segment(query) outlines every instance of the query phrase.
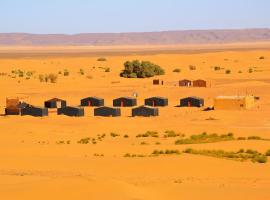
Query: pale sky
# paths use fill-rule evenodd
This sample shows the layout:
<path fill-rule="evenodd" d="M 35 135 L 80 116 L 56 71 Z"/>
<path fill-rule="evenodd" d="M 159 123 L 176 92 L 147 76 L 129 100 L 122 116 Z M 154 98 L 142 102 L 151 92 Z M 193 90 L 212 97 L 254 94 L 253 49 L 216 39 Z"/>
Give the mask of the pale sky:
<path fill-rule="evenodd" d="M 105 32 L 142 32 L 157 31 L 178 30 L 211 29 L 229 29 L 252 28 L 270 28 L 270 0 L 0 0 L 0 33 L 18 32 L 31 33 L 63 33 L 67 34 Z"/>

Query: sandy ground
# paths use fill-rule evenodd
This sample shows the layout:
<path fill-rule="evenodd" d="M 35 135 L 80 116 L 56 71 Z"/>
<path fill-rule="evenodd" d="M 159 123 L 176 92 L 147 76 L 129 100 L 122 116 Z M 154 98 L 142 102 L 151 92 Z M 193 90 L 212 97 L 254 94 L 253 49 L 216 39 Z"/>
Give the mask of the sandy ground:
<path fill-rule="evenodd" d="M 270 148 L 270 141 L 235 141 L 206 144 L 175 146 L 174 142 L 177 138 L 136 138 L 136 135 L 148 131 L 157 131 L 162 135 L 167 129 L 186 134 L 187 136 L 204 132 L 221 134 L 231 132 L 238 136 L 249 136 L 253 135 L 270 138 L 270 66 L 270 51 L 264 48 L 260 50 L 252 48 L 243 50 L 241 44 L 235 49 L 221 49 L 214 52 L 204 50 L 186 53 L 182 50 L 178 52 L 165 51 L 159 52 L 126 52 L 114 54 L 106 54 L 107 62 L 98 62 L 97 58 L 105 56 L 101 50 L 90 55 L 70 54 L 52 54 L 44 52 L 37 57 L 34 50 L 23 54 L 1 48 L 0 73 L 10 74 L 13 69 L 32 70 L 36 72 L 29 80 L 0 75 L 0 114 L 4 113 L 6 97 L 19 97 L 32 104 L 42 106 L 45 99 L 56 97 L 66 99 L 69 105 L 78 105 L 81 98 L 89 96 L 99 96 L 105 98 L 105 105 L 112 105 L 112 99 L 122 96 L 130 96 L 137 91 L 139 104 L 143 104 L 144 98 L 154 96 L 164 96 L 169 98 L 169 107 L 160 109 L 160 116 L 156 118 L 132 118 L 130 108 L 122 109 L 123 116 L 119 118 L 105 118 L 93 117 L 93 108 L 87 108 L 85 118 L 71 118 L 50 113 L 49 117 L 41 118 L 10 116 L 0 116 L 0 195 L 1 199 L 103 199 L 128 200 L 169 199 L 208 199 L 265 200 L 270 199 L 270 183 L 269 164 L 259 164 L 183 154 L 179 155 L 139 158 L 123 158 L 125 153 L 150 154 L 153 150 L 174 149 L 182 150 L 188 147 L 199 149 L 219 149 L 236 151 L 241 148 L 257 150 L 263 152 Z M 200 109 L 177 108 L 180 98 L 193 95 L 205 98 L 206 106 L 211 106 L 216 95 L 244 95 L 251 94 L 261 97 L 255 108 L 245 111 L 216 111 L 204 112 Z M 165 82 L 165 86 L 152 86 L 152 79 L 123 79 L 118 76 L 125 61 L 134 59 L 149 60 L 162 66 L 167 74 L 161 77 Z M 206 79 L 210 85 L 206 88 L 181 88 L 176 86 L 177 81 L 184 78 L 193 79 Z M 66 69 L 70 70 L 70 76 L 58 75 L 58 83 L 40 83 L 37 75 L 47 73 L 57 73 Z M 82 138 L 95 136 L 106 133 L 105 139 L 94 144 L 81 145 L 76 142 Z M 110 132 L 118 133 L 121 137 L 111 138 Z M 195 71 L 189 71 L 189 65 L 198 66 Z M 224 69 L 215 72 L 213 66 L 219 66 Z M 102 67 L 110 67 L 111 71 L 107 74 Z M 173 73 L 174 68 L 180 68 L 182 73 Z M 70 141 L 70 144 L 56 144 L 60 141 Z M 85 71 L 85 76 L 78 73 L 81 68 Z M 232 74 L 226 74 L 225 69 L 230 69 Z M 253 68 L 253 73 L 248 73 L 249 68 Z M 94 156 L 94 154 L 102 154 L 105 156 Z M 140 145 L 146 141 L 149 145 Z M 126 133 L 130 138 L 123 138 Z M 206 120 L 212 117 L 216 120 Z"/>

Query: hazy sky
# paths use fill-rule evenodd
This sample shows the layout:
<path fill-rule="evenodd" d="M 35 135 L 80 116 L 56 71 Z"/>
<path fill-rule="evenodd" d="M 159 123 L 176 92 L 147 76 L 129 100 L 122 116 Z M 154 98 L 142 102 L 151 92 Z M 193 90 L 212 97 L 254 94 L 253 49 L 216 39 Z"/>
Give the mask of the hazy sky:
<path fill-rule="evenodd" d="M 270 0 L 0 0 L 0 32 L 16 32 L 39 33 L 67 33 L 71 34 L 75 33 L 94 32 L 131 32 L 154 31 L 197 29 L 216 29 L 239 28 L 256 28 L 265 27 L 270 28 Z"/>

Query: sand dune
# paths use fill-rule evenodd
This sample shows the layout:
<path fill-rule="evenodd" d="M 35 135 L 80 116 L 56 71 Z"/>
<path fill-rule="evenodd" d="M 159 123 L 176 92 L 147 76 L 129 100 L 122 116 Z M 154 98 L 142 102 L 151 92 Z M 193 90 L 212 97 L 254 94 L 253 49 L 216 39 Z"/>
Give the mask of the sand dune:
<path fill-rule="evenodd" d="M 165 130 L 173 130 L 189 136 L 203 132 L 225 134 L 232 132 L 237 137 L 259 136 L 270 139 L 270 94 L 269 76 L 270 70 L 269 50 L 239 50 L 235 49 L 214 52 L 210 51 L 172 53 L 168 51 L 151 53 L 143 52 L 139 54 L 106 54 L 107 62 L 98 62 L 97 58 L 105 56 L 100 52 L 87 56 L 83 54 L 50 55 L 45 50 L 44 55 L 31 56 L 31 51 L 27 52 L 27 57 L 14 54 L 14 49 L 6 54 L 1 54 L 0 63 L 0 85 L 0 114 L 4 113 L 6 97 L 19 97 L 34 105 L 43 106 L 44 100 L 54 97 L 66 99 L 69 105 L 78 105 L 81 98 L 94 95 L 105 98 L 105 104 L 111 106 L 114 98 L 121 96 L 130 96 L 135 92 L 139 93 L 138 101 L 141 106 L 145 97 L 154 96 L 164 96 L 169 98 L 169 107 L 160 108 L 160 116 L 156 118 L 132 118 L 130 108 L 123 108 L 121 118 L 109 118 L 93 117 L 93 108 L 85 108 L 86 116 L 82 118 L 74 118 L 50 113 L 50 117 L 40 118 L 13 116 L 0 116 L 0 196 L 5 200 L 26 199 L 113 199 L 118 200 L 183 199 L 208 199 L 263 200 L 270 199 L 270 187 L 269 162 L 265 164 L 254 163 L 250 161 L 242 162 L 232 160 L 196 155 L 183 154 L 179 155 L 164 155 L 156 157 L 126 158 L 125 153 L 150 155 L 155 150 L 177 149 L 181 151 L 187 148 L 232 151 L 237 151 L 241 148 L 246 149 L 254 149 L 263 153 L 270 148 L 270 142 L 266 140 L 238 140 L 214 143 L 185 145 L 175 145 L 176 138 L 163 138 Z M 178 108 L 180 98 L 188 96 L 199 96 L 205 99 L 206 107 L 213 105 L 213 98 L 218 95 L 244 95 L 251 94 L 261 97 L 253 109 L 242 111 L 216 111 L 204 112 L 200 109 Z M 165 80 L 165 86 L 152 86 L 152 79 L 123 79 L 118 76 L 125 61 L 134 59 L 149 60 L 162 66 L 167 74 L 158 78 Z M 210 85 L 206 88 L 181 88 L 176 85 L 179 80 L 184 78 L 195 79 L 201 78 L 207 80 Z M 57 84 L 41 83 L 38 78 L 39 74 L 63 72 L 65 68 L 71 73 L 68 77 L 58 74 Z M 30 79 L 8 76 L 15 69 L 35 72 Z M 136 136 L 147 131 L 158 131 L 160 138 L 137 138 Z M 77 144 L 79 140 L 86 137 L 97 138 L 97 144 Z M 107 136 L 99 142 L 97 135 L 103 133 Z M 189 65 L 198 66 L 195 71 L 189 71 Z M 181 68 L 181 73 L 173 73 L 174 68 Z M 111 132 L 118 133 L 120 137 L 109 136 Z M 85 71 L 85 76 L 78 73 L 81 68 Z M 213 66 L 220 66 L 221 70 L 215 71 Z M 104 72 L 104 67 L 110 67 L 110 72 Z M 232 70 L 230 74 L 224 73 L 228 69 Z M 123 138 L 126 133 L 129 137 Z M 249 73 L 251 67 L 253 72 Z"/>

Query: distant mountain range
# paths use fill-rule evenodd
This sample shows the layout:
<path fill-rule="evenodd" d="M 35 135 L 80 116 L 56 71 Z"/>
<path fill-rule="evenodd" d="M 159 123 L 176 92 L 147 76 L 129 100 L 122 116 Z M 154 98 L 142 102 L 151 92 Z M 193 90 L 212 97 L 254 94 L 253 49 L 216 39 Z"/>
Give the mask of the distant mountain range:
<path fill-rule="evenodd" d="M 64 45 L 86 46 L 86 45 L 97 46 L 130 45 L 170 45 L 193 44 L 219 44 L 241 42 L 259 42 L 270 41 L 270 29 L 243 29 L 239 30 L 202 30 L 180 31 L 149 32 L 135 33 L 87 33 L 71 35 L 59 34 L 38 34 L 16 33 L 0 33 L 0 46 L 13 46 L 17 45 L 22 46 L 52 46 Z"/>

